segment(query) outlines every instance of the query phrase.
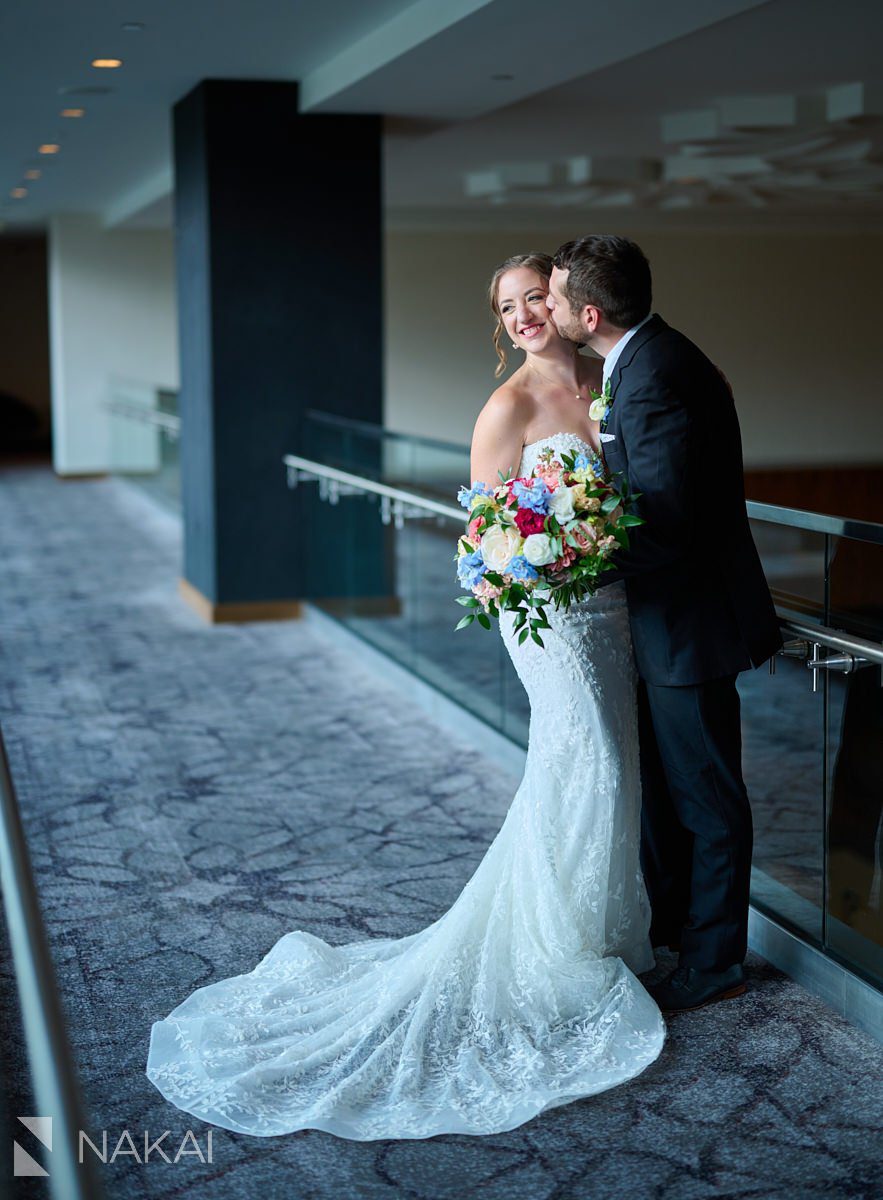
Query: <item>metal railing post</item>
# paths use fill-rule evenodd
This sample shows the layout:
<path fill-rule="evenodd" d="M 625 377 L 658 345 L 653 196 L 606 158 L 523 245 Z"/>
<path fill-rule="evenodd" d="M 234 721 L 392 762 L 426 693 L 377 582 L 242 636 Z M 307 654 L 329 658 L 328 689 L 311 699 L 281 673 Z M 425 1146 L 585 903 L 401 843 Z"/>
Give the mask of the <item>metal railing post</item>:
<path fill-rule="evenodd" d="M 83 1112 L 55 978 L 2 733 L 0 731 L 0 881 L 36 1103 L 39 1115 L 52 1118 L 52 1147 L 48 1181 L 53 1200 L 100 1200 L 102 1192 L 92 1161 L 87 1158 L 81 1165 L 78 1161 L 79 1130 L 83 1127 Z"/>

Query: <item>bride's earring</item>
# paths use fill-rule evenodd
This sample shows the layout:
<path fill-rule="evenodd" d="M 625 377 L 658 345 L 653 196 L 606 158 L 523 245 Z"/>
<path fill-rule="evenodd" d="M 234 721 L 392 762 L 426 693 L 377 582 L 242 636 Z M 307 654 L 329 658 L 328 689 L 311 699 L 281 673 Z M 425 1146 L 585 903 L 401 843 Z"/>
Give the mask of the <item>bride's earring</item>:
<path fill-rule="evenodd" d="M 517 345 L 517 343 L 513 342 L 512 343 L 512 348 L 518 348 Z"/>

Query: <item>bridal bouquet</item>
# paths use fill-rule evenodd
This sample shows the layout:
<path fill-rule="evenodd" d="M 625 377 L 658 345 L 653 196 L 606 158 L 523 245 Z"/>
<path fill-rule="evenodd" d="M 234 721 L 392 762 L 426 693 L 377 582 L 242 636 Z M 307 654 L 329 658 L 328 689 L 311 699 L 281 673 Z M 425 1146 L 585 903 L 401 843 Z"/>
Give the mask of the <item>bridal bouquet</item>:
<path fill-rule="evenodd" d="M 643 523 L 641 518 L 627 511 L 631 499 L 624 487 L 616 488 L 605 476 L 600 456 L 565 451 L 557 459 L 553 450 L 546 447 L 529 477 L 503 478 L 493 489 L 480 482 L 459 490 L 458 501 L 470 512 L 466 532 L 457 542 L 457 575 L 462 587 L 473 593 L 456 601 L 470 610 L 458 623 L 457 630 L 477 621 L 487 630 L 504 609 L 517 613 L 513 629 L 522 644 L 529 635 L 542 648 L 540 630 L 550 628 L 546 614 L 547 603 L 564 608 L 596 592 L 599 576 L 614 565 L 608 560 L 616 547 L 628 548 L 628 528 Z"/>

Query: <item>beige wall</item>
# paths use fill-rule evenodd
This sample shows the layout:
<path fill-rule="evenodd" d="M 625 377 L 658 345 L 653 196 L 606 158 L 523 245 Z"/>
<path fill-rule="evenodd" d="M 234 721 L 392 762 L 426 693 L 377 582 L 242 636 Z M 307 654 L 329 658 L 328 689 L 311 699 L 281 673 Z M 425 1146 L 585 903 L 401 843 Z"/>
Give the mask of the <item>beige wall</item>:
<path fill-rule="evenodd" d="M 177 389 L 178 367 L 173 238 L 171 231 L 105 231 L 94 217 L 82 215 L 55 216 L 50 225 L 49 252 L 50 324 L 54 466 L 63 475 L 107 470 L 112 464 L 111 418 L 104 407 L 118 383 Z"/>
<path fill-rule="evenodd" d="M 633 234 L 648 254 L 654 271 L 654 308 L 699 344 L 730 378 L 736 394 L 747 466 L 883 463 L 883 407 L 880 342 L 883 235 L 672 233 Z M 511 253 L 554 248 L 574 232 L 563 228 L 558 233 L 388 233 L 386 259 L 386 423 L 390 428 L 460 441 L 468 440 L 477 413 L 494 386 L 495 357 L 490 340 L 492 325 L 484 300 L 485 283 L 495 264 Z"/>

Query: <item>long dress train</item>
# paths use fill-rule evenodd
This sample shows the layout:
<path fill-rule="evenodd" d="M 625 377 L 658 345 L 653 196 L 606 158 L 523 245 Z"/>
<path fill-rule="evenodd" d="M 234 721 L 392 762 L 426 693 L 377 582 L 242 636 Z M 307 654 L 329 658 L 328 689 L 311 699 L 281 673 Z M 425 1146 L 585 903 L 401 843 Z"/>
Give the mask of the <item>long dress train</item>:
<path fill-rule="evenodd" d="M 489 1134 L 517 1127 L 542 1111 L 605 1090 L 639 1074 L 660 1054 L 665 1032 L 659 1009 L 633 974 L 652 968 L 648 903 L 639 863 L 640 792 L 635 677 L 623 584 L 615 583 L 565 613 L 548 612 L 553 628 L 544 634 L 545 649 L 510 637 L 512 617 L 500 621 L 505 642 L 532 705 L 526 771 L 501 829 L 455 903 L 441 918 L 417 934 L 333 946 L 300 929 L 281 938 L 252 972 L 201 987 L 152 1028 L 147 1075 L 167 1099 L 188 1113 L 230 1130 L 269 1137 L 311 1127 L 356 1140 L 421 1138 L 443 1133 Z M 530 472 L 541 448 L 586 448 L 573 434 L 558 434 L 526 447 L 519 473 Z"/>

